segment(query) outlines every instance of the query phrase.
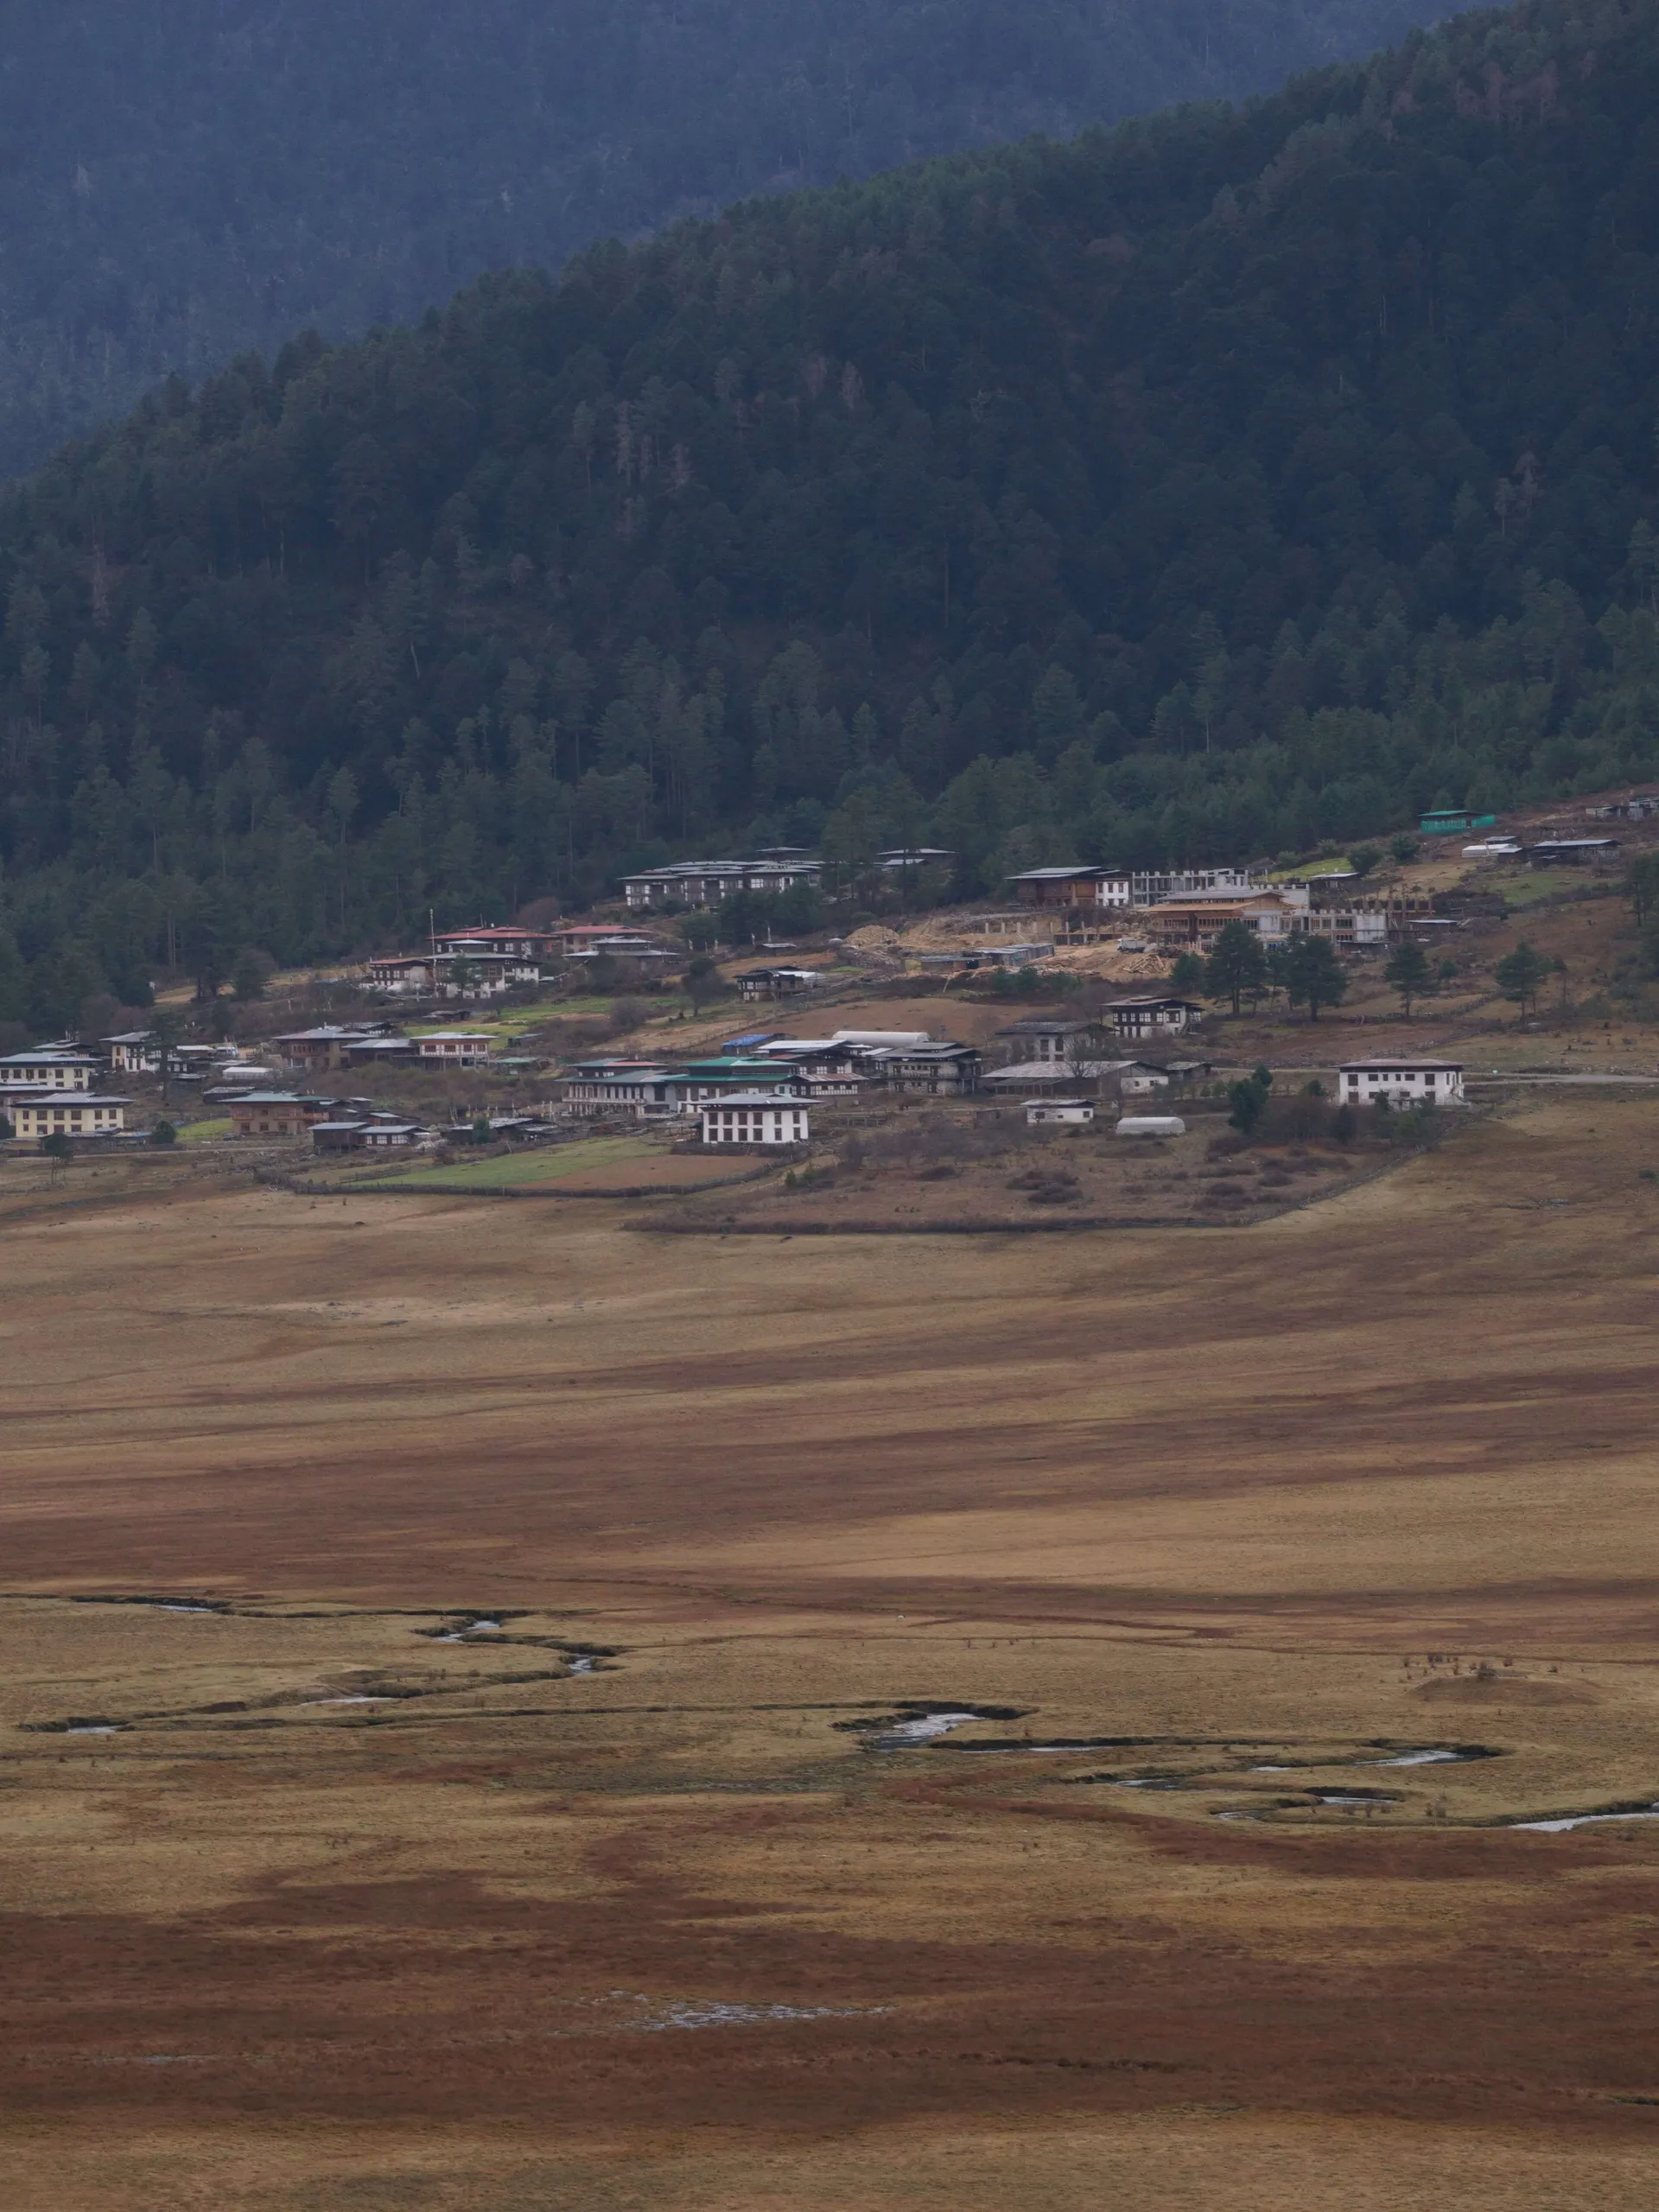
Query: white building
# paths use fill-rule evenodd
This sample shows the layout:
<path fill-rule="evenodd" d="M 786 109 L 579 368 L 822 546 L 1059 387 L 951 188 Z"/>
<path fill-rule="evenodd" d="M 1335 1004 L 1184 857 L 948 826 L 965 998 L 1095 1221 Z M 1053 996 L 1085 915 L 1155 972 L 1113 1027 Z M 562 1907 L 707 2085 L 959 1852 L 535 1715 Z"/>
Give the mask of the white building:
<path fill-rule="evenodd" d="M 1427 1059 L 1373 1058 L 1370 1061 L 1343 1063 L 1338 1071 L 1338 1096 L 1340 1103 L 1355 1105 L 1384 1102 L 1392 1108 L 1464 1103 L 1464 1064 Z"/>
<path fill-rule="evenodd" d="M 1116 1036 L 1137 1041 L 1162 1033 L 1179 1033 L 1197 1026 L 1204 1013 L 1200 1004 L 1174 995 L 1157 995 L 1109 1002 L 1105 1010 Z"/>
<path fill-rule="evenodd" d="M 474 1065 L 487 1061 L 493 1039 L 489 1033 L 437 1032 L 421 1036 L 415 1039 L 421 1063 L 445 1066 Z"/>
<path fill-rule="evenodd" d="M 1091 1102 L 1072 1098 L 1025 1101 L 1025 1114 L 1028 1126 L 1089 1124 L 1095 1119 L 1096 1109 Z"/>
<path fill-rule="evenodd" d="M 94 1077 L 101 1070 L 96 1057 L 71 1050 L 46 1048 L 19 1052 L 0 1058 L 0 1086 L 35 1091 L 42 1090 L 89 1091 Z"/>
<path fill-rule="evenodd" d="M 789 1146 L 806 1143 L 810 1135 L 809 1109 L 804 1102 L 784 1094 L 763 1092 L 739 1092 L 707 1103 L 701 1109 L 702 1138 L 704 1145 Z"/>
<path fill-rule="evenodd" d="M 149 1030 L 108 1035 L 100 1040 L 106 1052 L 111 1069 L 123 1073 L 152 1073 L 159 1071 L 161 1053 L 160 1041 Z"/>
<path fill-rule="evenodd" d="M 59 1134 L 73 1137 L 112 1136 L 124 1131 L 129 1099 L 105 1095 L 92 1096 L 62 1090 L 0 1097 L 0 1115 L 10 1122 L 17 1139 L 41 1139 Z"/>

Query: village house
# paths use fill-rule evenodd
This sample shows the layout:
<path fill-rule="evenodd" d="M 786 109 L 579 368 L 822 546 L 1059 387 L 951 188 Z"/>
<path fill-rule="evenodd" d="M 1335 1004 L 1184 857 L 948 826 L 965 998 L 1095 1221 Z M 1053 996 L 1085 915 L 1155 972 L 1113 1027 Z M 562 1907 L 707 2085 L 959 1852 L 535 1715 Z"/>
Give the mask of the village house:
<path fill-rule="evenodd" d="M 113 1136 L 124 1131 L 130 1099 L 105 1094 L 93 1095 L 61 1090 L 6 1093 L 0 1096 L 0 1116 L 10 1122 L 17 1140 L 41 1140 L 55 1134 L 78 1139 Z"/>
<path fill-rule="evenodd" d="M 1043 1059 L 1021 1062 L 986 1071 L 981 1079 L 985 1089 L 1004 1097 L 1027 1092 L 1058 1094 L 1074 1090 L 1090 1092 L 1103 1100 L 1147 1094 L 1169 1087 L 1171 1079 L 1164 1070 L 1153 1062 L 1092 1056 L 1071 1060 Z"/>
<path fill-rule="evenodd" d="M 1176 995 L 1151 995 L 1111 1001 L 1104 1010 L 1116 1037 L 1139 1042 L 1160 1034 L 1181 1033 L 1196 1026 L 1202 1018 L 1202 1005 Z"/>
<path fill-rule="evenodd" d="M 421 1035 L 415 1039 L 419 1059 L 423 1065 L 473 1066 L 488 1062 L 493 1039 L 488 1033 L 441 1031 Z"/>
<path fill-rule="evenodd" d="M 64 1047 L 42 1047 L 0 1057 L 0 1087 L 22 1090 L 59 1090 L 89 1091 L 95 1077 L 101 1073 L 101 1064 L 95 1056 Z"/>
<path fill-rule="evenodd" d="M 429 953 L 414 955 L 373 955 L 367 963 L 368 981 L 373 987 L 396 995 L 425 996 L 435 993 L 439 977 L 449 963 Z"/>
<path fill-rule="evenodd" d="M 315 1122 L 310 1128 L 315 1149 L 320 1154 L 411 1149 L 436 1140 L 436 1132 L 393 1116 L 376 1114 L 362 1118 L 347 1118 Z"/>
<path fill-rule="evenodd" d="M 629 911 L 645 911 L 670 906 L 697 909 L 712 908 L 740 891 L 778 894 L 804 884 L 816 888 L 822 878 L 822 863 L 814 856 L 794 858 L 683 861 L 627 875 L 621 885 Z"/>
<path fill-rule="evenodd" d="M 690 1062 L 667 1077 L 670 1090 L 681 1113 L 690 1113 L 707 1103 L 766 1087 L 773 1095 L 804 1098 L 807 1087 L 803 1078 L 772 1058 L 758 1057 L 723 1058 Z"/>
<path fill-rule="evenodd" d="M 703 1104 L 701 1109 L 702 1141 L 705 1145 L 766 1147 L 800 1145 L 810 1141 L 809 1108 L 793 1094 L 758 1090 L 736 1092 Z"/>
<path fill-rule="evenodd" d="M 863 1049 L 830 1040 L 780 1039 L 769 1042 L 757 1036 L 748 1048 L 754 1058 L 789 1071 L 804 1094 L 815 1100 L 855 1100 L 872 1080 L 862 1065 L 866 1056 Z"/>
<path fill-rule="evenodd" d="M 111 1068 L 114 1072 L 149 1074 L 160 1071 L 161 1046 L 151 1032 L 141 1030 L 104 1037 L 99 1041 Z"/>
<path fill-rule="evenodd" d="M 282 1034 L 268 1041 L 286 1067 L 309 1071 L 334 1071 L 350 1065 L 365 1046 L 388 1040 L 391 1036 L 387 1022 L 321 1025 L 306 1031 Z M 408 1049 L 407 1039 L 394 1039 L 395 1043 Z"/>
<path fill-rule="evenodd" d="M 606 1058 L 578 1062 L 567 1071 L 560 1082 L 563 1101 L 569 1113 L 586 1118 L 611 1114 L 630 1114 L 641 1120 L 668 1119 L 678 1110 L 678 1096 L 671 1087 L 671 1070 L 652 1063 Z"/>
<path fill-rule="evenodd" d="M 570 968 L 579 976 L 603 963 L 625 976 L 641 980 L 683 967 L 690 956 L 685 950 L 668 947 L 629 932 L 617 931 L 598 937 L 567 955 Z"/>
<path fill-rule="evenodd" d="M 561 953 L 568 957 L 594 950 L 604 950 L 618 956 L 626 953 L 658 953 L 667 950 L 662 940 L 644 931 L 615 925 L 578 924 L 560 926 L 555 933 Z"/>
<path fill-rule="evenodd" d="M 996 1033 L 1009 1041 L 1008 1054 L 1010 1060 L 1017 1058 L 1061 1064 L 1091 1056 L 1098 1048 L 1102 1035 L 1102 1022 L 1088 1016 L 1034 1016 L 1007 1025 Z"/>
<path fill-rule="evenodd" d="M 840 1039 L 766 1037 L 757 1032 L 752 1038 L 733 1041 L 722 1049 L 733 1053 L 744 1052 L 753 1058 L 785 1064 L 798 1074 L 810 1077 L 826 1076 L 845 1077 L 855 1073 L 865 1048 Z"/>
<path fill-rule="evenodd" d="M 525 957 L 481 948 L 474 952 L 443 952 L 405 956 L 374 955 L 366 964 L 370 984 L 393 995 L 454 997 L 481 1000 L 499 996 L 516 985 L 538 983 L 543 977 L 540 962 Z M 454 969 L 464 959 L 461 981 L 456 982 Z"/>
<path fill-rule="evenodd" d="M 793 996 L 822 986 L 825 979 L 817 970 L 796 968 L 761 968 L 746 971 L 736 977 L 740 995 L 746 1003 Z"/>
<path fill-rule="evenodd" d="M 976 1047 L 946 1041 L 931 1042 L 897 1046 L 879 1046 L 869 1052 L 866 1064 L 876 1083 L 893 1090 L 939 1096 L 969 1095 L 979 1088 L 982 1057 Z"/>
<path fill-rule="evenodd" d="M 1465 1103 L 1464 1064 L 1433 1059 L 1378 1058 L 1342 1064 L 1338 1071 L 1338 1100 L 1341 1104 L 1357 1105 L 1381 1103 L 1397 1108 Z"/>
<path fill-rule="evenodd" d="M 440 956 L 483 957 L 515 959 L 533 963 L 552 956 L 557 932 L 516 925 L 477 925 L 464 930 L 436 932 L 431 949 Z"/>
<path fill-rule="evenodd" d="M 252 1091 L 226 1103 L 233 1138 L 253 1136 L 300 1137 L 308 1135 L 320 1122 L 351 1120 L 372 1109 L 369 1100 L 346 1099 L 278 1091 Z"/>

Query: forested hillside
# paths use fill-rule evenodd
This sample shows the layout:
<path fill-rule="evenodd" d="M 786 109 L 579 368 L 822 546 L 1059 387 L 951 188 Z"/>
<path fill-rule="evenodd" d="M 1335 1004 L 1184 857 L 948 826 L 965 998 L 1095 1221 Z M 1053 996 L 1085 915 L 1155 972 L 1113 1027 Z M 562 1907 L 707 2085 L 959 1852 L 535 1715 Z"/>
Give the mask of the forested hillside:
<path fill-rule="evenodd" d="M 1176 101 L 1265 91 L 1308 65 L 1355 56 L 1446 10 L 1441 0 L 10 0 L 0 61 L 0 474 L 35 461 L 60 438 L 123 410 L 171 370 L 194 378 L 312 325 L 335 339 L 416 315 L 492 267 L 550 266 L 603 234 L 630 236 L 758 190 L 818 183 L 1039 130 L 1058 135 Z"/>
<path fill-rule="evenodd" d="M 634 249 L 594 247 L 561 277 L 492 277 L 421 325 L 331 352 L 308 341 L 162 397 L 54 463 L 0 505 L 0 755 L 8 912 L 28 975 L 0 941 L 0 988 L 46 1019 L 99 974 L 125 994 L 181 932 L 235 933 L 286 957 L 341 949 L 547 894 L 601 894 L 622 864 L 703 846 L 817 841 L 851 864 L 883 840 L 922 835 L 957 852 L 963 892 L 1039 860 L 1243 857 L 1392 829 L 1422 804 L 1543 798 L 1659 769 L 1659 544 L 1653 531 L 1659 389 L 1659 28 L 1653 6 L 1540 4 L 1472 18 L 1240 110 L 1180 111 L 1060 145 L 1035 141 L 834 189 L 760 200 Z"/>

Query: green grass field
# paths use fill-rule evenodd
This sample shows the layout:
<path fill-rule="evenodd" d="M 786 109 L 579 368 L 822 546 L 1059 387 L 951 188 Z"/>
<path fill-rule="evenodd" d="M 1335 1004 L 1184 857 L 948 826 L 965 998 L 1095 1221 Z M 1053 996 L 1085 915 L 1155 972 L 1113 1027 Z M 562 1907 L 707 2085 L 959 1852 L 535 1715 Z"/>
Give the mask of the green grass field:
<path fill-rule="evenodd" d="M 177 1124 L 179 1142 L 188 1145 L 215 1141 L 229 1138 L 232 1133 L 232 1122 L 226 1117 Z"/>
<path fill-rule="evenodd" d="M 406 1175 L 390 1179 L 379 1186 L 440 1191 L 448 1188 L 507 1188 L 548 1182 L 620 1160 L 650 1156 L 653 1147 L 641 1137 L 624 1136 L 593 1139 L 542 1151 L 486 1159 L 475 1166 L 464 1164 L 412 1170 Z"/>
<path fill-rule="evenodd" d="M 1575 868 L 1548 870 L 1516 869 L 1496 871 L 1489 880 L 1491 887 L 1500 892 L 1511 910 L 1524 910 L 1557 893 L 1587 890 L 1595 880 L 1586 871 Z"/>

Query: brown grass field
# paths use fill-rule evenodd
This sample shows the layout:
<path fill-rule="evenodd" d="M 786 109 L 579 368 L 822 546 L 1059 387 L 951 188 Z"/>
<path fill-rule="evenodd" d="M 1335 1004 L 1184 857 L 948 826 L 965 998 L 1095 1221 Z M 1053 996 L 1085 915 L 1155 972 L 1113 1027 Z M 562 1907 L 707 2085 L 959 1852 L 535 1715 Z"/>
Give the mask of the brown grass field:
<path fill-rule="evenodd" d="M 1659 1459 L 1653 1420 L 1659 1101 L 1582 1094 L 1527 1101 L 1381 1179 L 1249 1228 L 907 1239 L 653 1236 L 643 1203 L 296 1197 L 163 1160 L 0 1176 L 8 1296 L 0 1308 L 0 2202 L 11 2212 L 537 2212 L 690 2207 L 690 2212 L 1187 2212 L 1187 2208 L 1637 2208 L 1659 2187 L 1659 1821 L 1516 1833 L 1514 1821 L 1659 1801 Z M 880 1721 L 977 1707 L 951 1734 L 880 1747 Z M 1410 1751 L 1459 1746 L 1497 1756 L 1387 1767 Z"/>

